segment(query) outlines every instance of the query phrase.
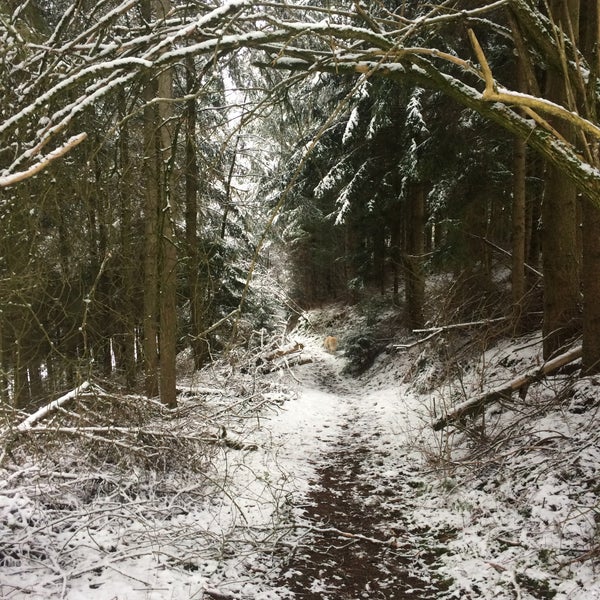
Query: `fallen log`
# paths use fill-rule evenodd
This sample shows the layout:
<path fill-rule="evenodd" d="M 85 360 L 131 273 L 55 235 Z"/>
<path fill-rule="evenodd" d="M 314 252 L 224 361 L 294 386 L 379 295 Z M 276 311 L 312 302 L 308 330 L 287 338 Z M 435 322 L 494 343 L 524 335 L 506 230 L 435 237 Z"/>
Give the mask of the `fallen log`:
<path fill-rule="evenodd" d="M 260 357 L 264 361 L 273 361 L 284 356 L 295 353 L 300 352 L 304 347 L 302 343 L 298 342 L 282 347 L 278 348 Z"/>
<path fill-rule="evenodd" d="M 556 371 L 562 367 L 580 358 L 582 354 L 582 347 L 578 346 L 548 361 L 541 366 L 531 370 L 517 377 L 506 384 L 497 387 L 457 405 L 452 411 L 434 422 L 433 429 L 438 431 L 457 422 L 461 422 L 468 417 L 480 414 L 486 406 L 502 399 L 509 398 L 513 392 L 527 388 L 533 382 L 540 380 Z"/>
<path fill-rule="evenodd" d="M 427 336 L 407 344 L 394 344 L 389 347 L 392 350 L 407 350 L 424 343 L 436 336 L 447 331 L 465 328 L 470 328 L 478 326 L 486 326 L 501 322 L 507 321 L 509 317 L 500 317 L 496 318 L 480 320 L 471 322 L 457 323 L 420 329 L 414 329 L 413 334 L 429 334 Z"/>
<path fill-rule="evenodd" d="M 314 361 L 311 357 L 298 354 L 298 355 L 289 357 L 286 360 L 275 363 L 266 364 L 260 368 L 260 372 L 264 374 L 268 374 L 279 370 L 312 363 Z"/>
<path fill-rule="evenodd" d="M 26 431 L 49 414 L 55 411 L 71 400 L 76 398 L 90 386 L 89 381 L 84 381 L 81 385 L 64 395 L 48 404 L 43 406 L 20 423 L 15 429 L 20 432 Z"/>

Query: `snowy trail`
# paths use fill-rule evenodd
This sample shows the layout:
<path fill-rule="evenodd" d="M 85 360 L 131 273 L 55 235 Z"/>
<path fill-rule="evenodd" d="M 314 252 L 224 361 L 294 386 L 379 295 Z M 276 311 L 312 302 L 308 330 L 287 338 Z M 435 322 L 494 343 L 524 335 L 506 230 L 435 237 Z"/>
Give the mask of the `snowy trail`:
<path fill-rule="evenodd" d="M 300 394 L 284 420 L 297 421 L 298 427 L 291 435 L 303 437 L 303 445 L 292 443 L 291 448 L 305 447 L 309 452 L 304 457 L 304 467 L 296 467 L 295 472 L 306 477 L 305 505 L 297 507 L 297 516 L 305 528 L 305 535 L 300 539 L 280 581 L 299 598 L 311 600 L 370 598 L 394 599 L 435 597 L 435 588 L 427 574 L 427 564 L 434 561 L 439 542 L 426 533 L 409 532 L 407 519 L 416 500 L 416 491 L 422 486 L 415 455 L 406 446 L 409 441 L 406 426 L 414 416 L 414 406 L 402 405 L 403 399 L 397 390 L 386 388 L 375 390 L 357 380 L 339 375 L 340 361 L 323 352 L 314 364 L 300 373 Z"/>

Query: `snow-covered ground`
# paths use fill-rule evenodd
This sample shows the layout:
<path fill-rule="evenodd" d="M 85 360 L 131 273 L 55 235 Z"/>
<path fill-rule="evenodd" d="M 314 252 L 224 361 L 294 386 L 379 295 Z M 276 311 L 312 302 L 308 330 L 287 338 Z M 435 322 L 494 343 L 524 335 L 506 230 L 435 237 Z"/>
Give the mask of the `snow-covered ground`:
<path fill-rule="evenodd" d="M 191 454 L 195 444 L 176 452 L 177 466 L 156 469 L 146 463 L 132 461 L 128 469 L 111 454 L 88 460 L 108 446 L 83 445 L 76 434 L 47 449 L 41 434 L 5 457 L 0 484 L 0 598 L 47 598 L 132 600 L 226 598 L 263 600 L 295 596 L 285 583 L 288 553 L 310 542 L 311 523 L 304 508 L 311 491 L 320 485 L 319 473 L 333 448 L 356 447 L 359 439 L 364 455 L 360 477 L 369 482 L 369 493 L 358 499 L 366 511 L 389 512 L 390 519 L 371 533 L 374 541 L 402 551 L 415 563 L 408 569 L 438 586 L 436 598 L 593 600 L 600 597 L 599 543 L 597 534 L 600 450 L 595 381 L 585 379 L 573 384 L 563 375 L 532 386 L 526 398 L 488 409 L 485 428 L 432 432 L 433 411 L 526 370 L 538 360 L 539 339 L 505 342 L 463 365 L 459 373 L 437 384 L 441 363 L 440 355 L 422 348 L 380 355 L 373 366 L 359 377 L 343 376 L 343 346 L 335 356 L 322 349 L 323 330 L 304 327 L 293 338 L 304 346 L 300 354 L 312 362 L 261 374 L 243 374 L 223 365 L 181 381 L 187 393 L 176 419 L 167 425 L 193 441 L 200 430 L 207 449 L 201 460 Z M 279 366 L 298 358 L 298 352 L 277 359 Z M 58 415 L 45 427 L 62 427 Z M 145 434 L 159 426 L 144 423 Z"/>

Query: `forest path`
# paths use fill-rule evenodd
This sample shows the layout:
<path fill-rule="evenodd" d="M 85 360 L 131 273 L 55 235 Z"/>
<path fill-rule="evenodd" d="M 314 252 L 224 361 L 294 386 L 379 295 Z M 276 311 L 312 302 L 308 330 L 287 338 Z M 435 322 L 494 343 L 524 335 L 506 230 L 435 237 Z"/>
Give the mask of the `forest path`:
<path fill-rule="evenodd" d="M 398 447 L 406 438 L 395 440 L 394 431 L 384 413 L 389 409 L 389 398 L 385 401 L 365 383 L 341 375 L 333 360 L 325 357 L 312 367 L 311 385 L 321 392 L 336 396 L 339 407 L 335 427 L 324 424 L 327 444 L 321 454 L 313 458 L 315 473 L 310 482 L 305 505 L 301 507 L 301 518 L 307 525 L 306 533 L 300 541 L 282 576 L 281 582 L 300 599 L 311 600 L 406 599 L 431 599 L 437 596 L 436 584 L 427 575 L 427 565 L 434 562 L 444 540 L 434 539 L 427 530 L 418 531 L 409 523 L 413 508 L 418 501 L 418 490 L 424 485 L 410 449 L 403 453 Z M 398 463 L 398 453 L 405 458 Z"/>

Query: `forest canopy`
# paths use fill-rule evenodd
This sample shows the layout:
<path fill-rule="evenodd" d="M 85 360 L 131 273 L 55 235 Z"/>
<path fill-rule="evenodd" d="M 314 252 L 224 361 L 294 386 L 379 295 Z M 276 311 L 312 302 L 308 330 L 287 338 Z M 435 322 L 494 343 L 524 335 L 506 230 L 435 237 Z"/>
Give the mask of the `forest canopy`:
<path fill-rule="evenodd" d="M 177 352 L 189 347 L 198 368 L 235 338 L 246 340 L 275 314 L 275 306 L 250 283 L 252 275 L 269 266 L 269 244 L 285 245 L 295 285 L 294 299 L 304 304 L 351 297 L 364 286 L 373 286 L 397 298 L 404 287 L 407 323 L 415 329 L 426 324 L 425 270 L 448 269 L 471 290 L 492 290 L 489 256 L 495 246 L 510 255 L 511 298 L 503 305 L 479 304 L 482 317 L 496 317 L 500 305 L 518 332 L 540 323 L 534 317 L 539 289 L 546 360 L 583 336 L 583 366 L 589 374 L 600 370 L 600 278 L 598 125 L 600 14 L 595 0 L 527 0 L 352 3 L 202 2 L 192 0 L 36 1 L 5 3 L 0 10 L 0 218 L 2 223 L 0 344 L 2 400 L 20 407 L 76 385 L 89 375 L 119 378 L 129 388 L 142 380 L 145 392 L 172 407 L 176 402 L 175 365 Z"/>

